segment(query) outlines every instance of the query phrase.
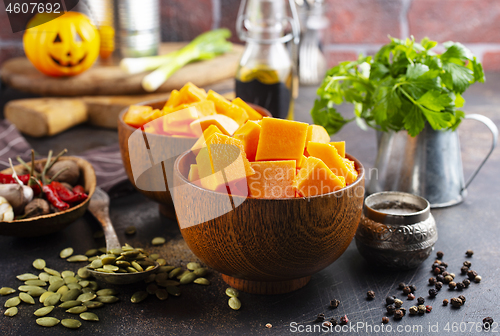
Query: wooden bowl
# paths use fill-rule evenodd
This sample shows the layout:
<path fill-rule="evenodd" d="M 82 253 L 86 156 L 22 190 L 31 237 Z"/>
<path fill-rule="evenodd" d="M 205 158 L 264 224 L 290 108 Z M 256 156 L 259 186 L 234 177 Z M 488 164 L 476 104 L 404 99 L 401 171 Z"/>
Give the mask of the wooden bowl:
<path fill-rule="evenodd" d="M 71 160 L 76 162 L 79 166 L 81 175 L 78 184 L 83 186 L 89 197 L 83 202 L 64 211 L 25 219 L 17 220 L 10 222 L 0 222 L 0 235 L 23 237 L 31 237 L 40 236 L 53 233 L 61 230 L 73 222 L 84 214 L 88 206 L 90 200 L 96 188 L 96 179 L 95 172 L 91 164 L 87 161 L 81 158 L 68 156 L 63 156 L 58 160 Z M 12 170 L 10 168 L 0 172 L 6 174 L 11 174 Z M 46 159 L 35 161 L 45 165 Z M 20 168 L 22 165 L 18 165 L 13 168 Z"/>
<path fill-rule="evenodd" d="M 313 274 L 330 265 L 347 249 L 355 234 L 362 211 L 364 195 L 364 169 L 360 162 L 350 155 L 345 156 L 354 161 L 359 175 L 356 181 L 342 190 L 308 198 L 272 199 L 245 198 L 207 190 L 189 182 L 186 177 L 195 156 L 190 152 L 186 152 L 176 160 L 174 171 L 174 200 L 183 206 L 176 207 L 178 222 L 183 237 L 189 247 L 200 260 L 221 273 L 224 281 L 233 287 L 246 292 L 261 294 L 276 294 L 289 292 L 305 286 Z"/>
<path fill-rule="evenodd" d="M 172 219 L 176 220 L 175 210 L 170 192 L 168 186 L 167 181 L 173 181 L 173 169 L 175 160 L 178 156 L 192 147 L 198 138 L 193 137 L 170 136 L 145 133 L 145 136 L 138 132 L 132 136 L 137 129 L 125 123 L 123 119 L 128 107 L 120 113 L 118 123 L 119 146 L 125 170 L 130 181 L 135 188 L 144 195 L 154 201 L 160 204 L 160 212 L 164 215 Z M 162 109 L 166 102 L 165 98 L 160 100 L 141 103 L 135 105 L 148 105 L 153 107 L 153 109 Z M 252 104 L 248 104 L 264 116 L 271 116 L 270 112 L 263 108 Z M 133 174 L 133 171 L 138 171 L 140 174 Z M 134 167 L 132 167 L 131 158 L 134 163 Z M 153 161 L 151 163 L 149 152 Z M 139 175 L 137 179 L 133 177 Z"/>

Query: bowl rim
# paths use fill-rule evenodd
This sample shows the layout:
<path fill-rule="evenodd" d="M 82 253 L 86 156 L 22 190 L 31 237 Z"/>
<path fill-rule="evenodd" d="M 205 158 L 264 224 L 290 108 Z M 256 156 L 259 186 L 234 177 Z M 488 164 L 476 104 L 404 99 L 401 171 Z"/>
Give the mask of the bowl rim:
<path fill-rule="evenodd" d="M 295 201 L 302 201 L 305 199 L 312 199 L 324 197 L 329 196 L 336 196 L 345 192 L 350 189 L 352 189 L 360 184 L 364 179 L 365 172 L 365 168 L 358 159 L 351 155 L 345 152 L 346 157 L 355 162 L 357 169 L 358 173 L 358 177 L 354 182 L 347 186 L 339 190 L 334 191 L 327 193 L 313 196 L 305 197 L 276 198 L 258 198 L 249 196 L 231 195 L 231 197 L 235 197 L 239 198 L 250 199 L 259 202 L 272 202 Z M 184 183 L 187 183 L 196 188 L 209 193 L 217 195 L 228 195 L 227 193 L 223 193 L 203 188 L 189 181 L 180 171 L 179 167 L 181 159 L 192 153 L 190 150 L 188 150 L 177 157 L 174 164 L 174 175 L 178 176 Z"/>
<path fill-rule="evenodd" d="M 132 104 L 124 108 L 120 113 L 118 117 L 118 123 L 124 128 L 131 132 L 133 132 L 141 128 L 136 128 L 125 123 L 123 119 L 128 110 L 131 105 L 136 105 L 140 106 L 151 105 L 160 103 L 165 102 L 165 103 L 169 100 L 164 98 L 160 98 L 158 99 L 150 100 L 142 102 L 136 104 Z M 258 105 L 246 102 L 253 108 L 258 107 L 257 111 L 264 117 L 272 117 L 272 114 L 265 108 Z M 200 137 L 192 137 L 176 135 L 171 135 L 159 134 L 151 133 L 151 135 L 160 136 L 171 138 L 197 139 Z"/>
<path fill-rule="evenodd" d="M 34 217 L 25 218 L 19 220 L 5 221 L 1 223 L 24 223 L 33 222 L 40 219 L 47 219 L 55 217 L 72 212 L 86 205 L 90 200 L 94 192 L 97 185 L 95 182 L 91 187 L 88 194 L 88 198 L 84 201 L 75 206 L 63 211 L 55 213 L 51 213 Z M 61 160 L 68 160 L 77 161 L 81 160 L 87 163 L 91 169 L 92 176 L 96 179 L 95 170 L 91 163 L 84 159 L 80 157 L 72 156 L 63 156 L 58 159 Z M 35 163 L 45 161 L 48 159 L 44 158 L 42 159 L 35 160 Z M 8 171 L 12 168 L 7 168 L 1 171 L 2 172 Z M 14 168 L 22 166 L 23 165 L 19 164 L 14 166 Z"/>

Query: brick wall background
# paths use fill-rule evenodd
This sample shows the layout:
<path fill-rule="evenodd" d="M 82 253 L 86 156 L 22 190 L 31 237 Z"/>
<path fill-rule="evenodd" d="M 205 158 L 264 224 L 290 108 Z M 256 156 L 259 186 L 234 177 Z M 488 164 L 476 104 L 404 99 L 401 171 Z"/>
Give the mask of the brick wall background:
<path fill-rule="evenodd" d="M 372 54 L 382 45 L 388 41 L 387 35 L 403 38 L 412 35 L 418 40 L 426 36 L 439 42 L 451 40 L 461 42 L 468 46 L 483 63 L 485 70 L 500 71 L 500 0 L 325 0 L 327 15 L 331 22 L 325 35 L 325 52 L 330 66 L 334 66 L 340 61 L 356 59 L 358 54 Z M 161 0 L 162 36 L 163 41 L 181 41 L 190 40 L 202 32 L 216 27 L 227 27 L 233 31 L 233 41 L 238 42 L 235 33 L 235 21 L 240 0 Z M 8 22 L 3 1 L 0 1 L 0 63 L 11 57 L 23 55 L 22 44 L 22 33 L 13 34 Z"/>

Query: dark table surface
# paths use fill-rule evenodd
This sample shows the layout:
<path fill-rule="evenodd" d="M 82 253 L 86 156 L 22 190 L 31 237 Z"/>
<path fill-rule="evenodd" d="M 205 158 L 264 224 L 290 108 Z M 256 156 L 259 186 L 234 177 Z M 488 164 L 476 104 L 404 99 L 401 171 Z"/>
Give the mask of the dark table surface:
<path fill-rule="evenodd" d="M 216 271 L 209 272 L 210 286 L 189 285 L 182 288 L 182 295 L 161 302 L 152 296 L 140 304 L 131 304 L 130 297 L 135 291 L 145 289 L 144 283 L 120 287 L 120 302 L 95 310 L 101 322 L 84 322 L 79 330 L 69 330 L 61 325 L 51 328 L 37 326 L 33 311 L 41 305 L 37 302 L 36 307 L 21 303 L 17 317 L 0 316 L 0 335 L 140 335 L 201 334 L 261 335 L 284 334 L 321 326 L 313 322 L 319 313 L 324 313 L 328 319 L 346 314 L 352 323 L 350 329 L 345 327 L 343 334 L 386 334 L 381 331 L 381 320 L 385 313 L 384 299 L 388 294 L 401 296 L 407 309 L 416 302 L 406 300 L 397 288 L 399 282 L 417 285 L 416 297 L 423 296 L 434 308 L 431 313 L 420 316 L 406 316 L 400 321 L 391 320 L 384 328 L 391 328 L 393 334 L 450 334 L 454 331 L 465 335 L 481 332 L 482 319 L 488 315 L 500 322 L 500 250 L 499 245 L 500 227 L 498 223 L 500 191 L 500 150 L 496 150 L 469 189 L 469 195 L 463 203 L 457 206 L 432 211 L 437 223 L 439 238 L 434 251 L 443 251 L 450 270 L 461 280 L 460 270 L 467 249 L 473 249 L 472 268 L 484 277 L 480 284 L 473 283 L 461 293 L 441 290 L 435 299 L 428 298 L 430 270 L 434 254 L 418 268 L 410 271 L 389 271 L 372 267 L 359 254 L 353 242 L 342 256 L 330 266 L 314 275 L 308 285 L 292 293 L 270 296 L 240 293 L 242 308 L 238 311 L 230 310 L 224 292 L 227 286 Z M 22 283 L 14 277 L 21 273 L 37 271 L 30 264 L 37 258 L 44 258 L 50 268 L 76 270 L 83 265 L 69 263 L 57 257 L 62 249 L 71 246 L 78 253 L 104 246 L 104 239 L 93 239 L 93 233 L 99 230 L 97 222 L 87 214 L 62 231 L 48 236 L 26 239 L 0 236 L 0 286 L 18 287 Z M 176 223 L 160 216 L 157 205 L 136 192 L 111 200 L 111 217 L 121 242 L 146 248 L 161 255 L 172 265 L 184 265 L 195 258 L 184 243 Z M 117 132 L 82 125 L 50 138 L 28 140 L 35 150 L 42 153 L 52 149 L 56 152 L 66 147 L 73 155 L 94 147 L 116 143 Z M 500 74 L 489 74 L 487 83 L 475 85 L 466 92 L 466 113 L 483 113 L 500 125 Z M 465 176 L 469 175 L 487 151 L 492 138 L 486 128 L 467 120 L 460 128 Z M 362 131 L 354 124 L 350 124 L 332 138 L 336 140 L 346 140 L 348 152 L 356 157 L 368 168 L 372 167 L 376 156 L 375 131 Z M 311 123 L 309 113 L 315 94 L 315 88 L 302 86 L 296 105 L 296 119 Z M 442 306 L 442 300 L 464 294 L 468 300 L 460 310 Z M 0 108 L 6 101 L 26 96 L 7 88 L 2 93 Z M 156 236 L 167 237 L 167 244 L 154 248 L 150 242 Z M 124 229 L 130 225 L 137 226 L 137 234 L 131 238 L 124 235 Z M 337 309 L 327 308 L 331 299 L 338 299 L 342 302 Z M 368 301 L 365 294 L 369 289 L 376 292 L 376 300 Z M 55 309 L 52 315 L 61 319 L 69 316 Z M 0 297 L 1 314 L 7 297 Z M 350 107 L 342 107 L 343 114 L 350 115 Z M 500 327 L 496 326 L 492 333 L 500 333 Z M 329 332 L 316 330 L 316 334 Z M 269 322 L 273 328 L 265 328 Z"/>

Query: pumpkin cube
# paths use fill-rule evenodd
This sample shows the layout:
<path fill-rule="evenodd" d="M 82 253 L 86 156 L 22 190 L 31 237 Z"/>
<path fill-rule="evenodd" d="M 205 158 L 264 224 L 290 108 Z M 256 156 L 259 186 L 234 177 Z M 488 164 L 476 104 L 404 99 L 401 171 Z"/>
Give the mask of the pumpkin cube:
<path fill-rule="evenodd" d="M 286 160 L 284 161 L 266 161 L 252 162 L 251 165 L 255 172 L 255 174 L 247 178 L 250 196 L 258 198 L 290 198 L 295 197 L 295 190 L 293 186 L 293 183 L 296 176 L 296 160 Z"/>
<path fill-rule="evenodd" d="M 237 160 L 241 161 L 244 169 L 243 172 L 235 170 L 234 175 L 246 174 L 247 177 L 255 174 L 246 156 L 243 144 L 240 140 L 233 138 L 223 134 L 214 133 L 213 135 L 208 138 L 206 143 L 209 150 L 213 171 L 216 172 L 223 169 L 226 171 L 231 164 Z M 228 175 L 227 171 L 225 175 Z"/>
<path fill-rule="evenodd" d="M 261 120 L 264 116 L 258 112 L 240 98 L 236 98 L 231 102 L 234 104 L 242 108 L 247 112 L 250 121 L 251 120 Z"/>
<path fill-rule="evenodd" d="M 307 148 L 308 152 L 310 155 L 320 159 L 330 168 L 335 175 L 344 177 L 347 184 L 353 183 L 357 178 L 357 171 L 351 169 L 350 165 L 345 162 L 344 158 L 341 157 L 335 147 L 328 144 L 320 143 L 312 141 L 308 143 Z"/>
<path fill-rule="evenodd" d="M 337 149 L 337 151 L 341 157 L 345 158 L 345 141 L 340 141 L 338 142 L 330 142 L 329 144 L 333 146 Z"/>
<path fill-rule="evenodd" d="M 194 121 L 190 125 L 191 131 L 197 136 L 201 136 L 206 129 L 211 125 L 217 126 L 222 133 L 226 135 L 233 135 L 235 131 L 239 128 L 239 125 L 232 119 L 224 115 L 217 114 L 213 115 L 207 116 Z"/>
<path fill-rule="evenodd" d="M 306 142 L 305 154 L 307 155 L 307 145 L 309 141 L 324 143 L 329 143 L 330 141 L 330 137 L 328 133 L 324 127 L 319 125 L 309 125 L 308 128 Z"/>
<path fill-rule="evenodd" d="M 292 160 L 300 161 L 304 152 L 307 134 L 308 124 L 300 122 L 266 117 L 262 119 L 260 136 L 255 159 L 259 161 L 288 160 Z"/>
<path fill-rule="evenodd" d="M 216 133 L 223 134 L 216 125 L 210 125 L 203 133 L 202 135 L 193 146 L 190 150 L 196 155 L 197 155 L 202 147 L 206 147 L 206 141 L 212 134 Z"/>
<path fill-rule="evenodd" d="M 124 122 L 129 125 L 138 128 L 151 121 L 162 116 L 163 113 L 159 109 L 153 110 L 152 106 L 136 105 L 131 105 L 128 110 L 124 117 Z"/>
<path fill-rule="evenodd" d="M 249 118 L 247 112 L 242 108 L 234 104 L 225 98 L 221 95 L 211 90 L 207 94 L 207 99 L 214 102 L 216 110 L 218 114 L 226 115 L 238 123 L 238 125 L 243 125 Z"/>
<path fill-rule="evenodd" d="M 199 102 L 207 99 L 207 95 L 205 91 L 205 90 L 199 88 L 195 85 L 190 82 L 188 82 L 183 86 L 179 92 L 180 94 L 180 101 L 183 103 L 188 104 L 196 102 Z"/>
<path fill-rule="evenodd" d="M 303 154 L 301 158 L 297 163 L 297 169 L 300 169 L 304 167 L 302 166 L 304 166 L 307 159 L 308 158 L 304 155 Z"/>
<path fill-rule="evenodd" d="M 197 164 L 191 164 L 188 176 L 188 180 L 191 182 L 193 182 L 200 179 L 199 172 L 198 173 L 198 168 Z"/>
<path fill-rule="evenodd" d="M 249 161 L 255 161 L 255 156 L 257 149 L 261 128 L 259 124 L 251 120 L 249 120 L 234 133 L 234 138 L 241 140 L 245 149 L 245 152 Z"/>
<path fill-rule="evenodd" d="M 166 110 L 173 108 L 181 104 L 181 96 L 178 90 L 172 90 L 170 94 L 170 96 L 163 109 Z"/>
<path fill-rule="evenodd" d="M 192 107 L 189 107 L 184 109 L 173 112 L 168 114 L 163 117 L 163 131 L 168 134 L 175 135 L 190 136 L 194 135 L 189 125 L 194 121 L 198 119 L 198 113 L 196 109 Z"/>
<path fill-rule="evenodd" d="M 198 168 L 198 173 L 200 178 L 199 182 L 201 183 L 202 187 L 211 190 L 224 192 L 223 191 L 227 188 L 223 177 L 222 170 L 214 174 L 211 162 L 208 147 L 203 147 L 199 152 L 196 158 L 196 164 Z"/>
<path fill-rule="evenodd" d="M 329 193 L 345 187 L 345 183 L 334 174 L 322 160 L 312 156 L 311 156 L 306 159 L 304 167 L 298 173 L 294 181 L 294 187 L 299 194 L 303 197 L 309 197 Z"/>

